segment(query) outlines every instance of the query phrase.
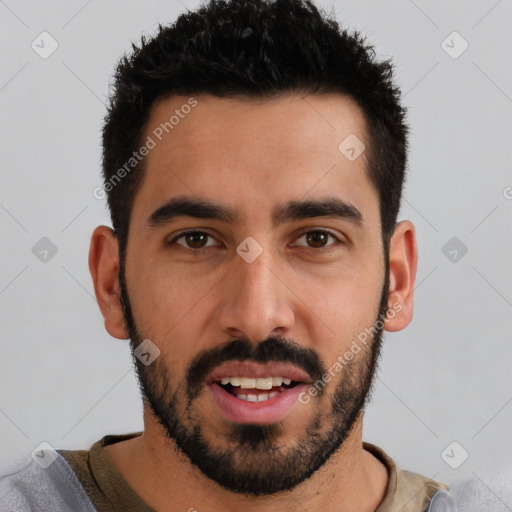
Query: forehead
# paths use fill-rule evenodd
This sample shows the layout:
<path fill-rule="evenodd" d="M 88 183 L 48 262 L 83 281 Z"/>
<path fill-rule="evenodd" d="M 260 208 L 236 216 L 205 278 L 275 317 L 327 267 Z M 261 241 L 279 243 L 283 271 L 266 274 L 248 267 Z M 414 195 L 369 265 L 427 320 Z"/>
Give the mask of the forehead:
<path fill-rule="evenodd" d="M 306 197 L 337 196 L 369 215 L 378 207 L 378 196 L 367 175 L 367 151 L 362 149 L 368 146 L 364 117 L 358 105 L 349 98 L 338 94 L 301 96 L 292 94 L 262 102 L 214 97 L 210 95 L 184 96 L 172 96 L 159 101 L 153 106 L 141 140 L 145 144 L 151 139 L 152 148 L 145 157 L 145 177 L 134 201 L 133 216 L 150 214 L 155 208 L 177 196 L 194 196 L 224 204 L 238 211 L 240 220 L 264 214 L 258 206 L 267 206 Z M 346 150 L 353 147 L 356 152 L 363 151 L 356 159 L 348 158 Z M 271 208 L 266 208 L 268 218 Z"/>

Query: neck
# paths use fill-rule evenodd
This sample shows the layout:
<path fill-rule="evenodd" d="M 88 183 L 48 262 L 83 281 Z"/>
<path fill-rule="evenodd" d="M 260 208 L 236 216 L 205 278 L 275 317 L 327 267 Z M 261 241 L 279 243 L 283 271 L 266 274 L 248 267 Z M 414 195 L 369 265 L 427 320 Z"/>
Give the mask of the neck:
<path fill-rule="evenodd" d="M 362 447 L 362 413 L 350 435 L 339 450 L 331 456 L 327 463 L 302 484 L 294 489 L 276 495 L 253 497 L 239 494 L 223 489 L 202 474 L 165 434 L 163 428 L 146 409 L 144 415 L 145 430 L 141 436 L 106 447 L 107 454 L 130 486 L 148 505 L 159 512 L 175 510 L 222 512 L 255 512 L 263 509 L 270 512 L 281 512 L 296 511 L 298 502 L 307 510 L 313 512 L 343 511 L 348 512 L 374 512 L 383 499 L 388 480 L 387 470 L 381 462 Z"/>

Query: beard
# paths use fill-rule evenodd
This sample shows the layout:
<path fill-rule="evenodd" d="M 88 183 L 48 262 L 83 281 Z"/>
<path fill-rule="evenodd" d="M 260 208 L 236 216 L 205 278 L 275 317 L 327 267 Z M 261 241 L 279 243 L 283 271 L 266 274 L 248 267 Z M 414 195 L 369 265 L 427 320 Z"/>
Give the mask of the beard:
<path fill-rule="evenodd" d="M 175 371 L 162 356 L 157 358 L 147 367 L 134 355 L 134 350 L 145 338 L 136 327 L 127 293 L 123 261 L 120 267 L 119 278 L 123 311 L 142 398 L 168 437 L 185 456 L 207 477 L 228 491 L 255 496 L 263 496 L 291 490 L 309 478 L 324 465 L 335 452 L 343 449 L 343 445 L 370 400 L 381 351 L 383 330 L 383 319 L 387 312 L 389 277 L 387 260 L 386 269 L 377 318 L 374 323 L 372 340 L 351 360 L 345 363 L 338 382 L 328 398 L 326 382 L 310 402 L 310 407 L 315 406 L 312 417 L 302 434 L 291 440 L 285 426 L 285 421 L 267 425 L 229 424 L 230 431 L 225 435 L 204 427 L 207 417 L 200 417 L 195 401 L 205 389 L 206 377 L 213 368 L 227 361 L 250 361 L 262 363 L 270 361 L 290 362 L 306 371 L 313 382 L 319 382 L 328 371 L 315 350 L 303 348 L 293 341 L 282 337 L 271 337 L 256 345 L 246 340 L 235 340 L 201 352 L 189 364 L 185 378 L 178 384 L 172 384 L 176 377 Z"/>

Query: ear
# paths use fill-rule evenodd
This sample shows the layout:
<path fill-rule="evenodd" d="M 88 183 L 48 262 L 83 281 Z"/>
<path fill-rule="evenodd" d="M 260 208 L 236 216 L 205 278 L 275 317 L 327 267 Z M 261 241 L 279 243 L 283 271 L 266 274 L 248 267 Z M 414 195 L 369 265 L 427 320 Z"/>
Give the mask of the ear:
<path fill-rule="evenodd" d="M 413 296 L 417 265 L 417 246 L 414 225 L 409 221 L 400 221 L 396 226 L 390 241 L 389 256 L 389 288 L 388 311 L 385 320 L 384 329 L 391 332 L 402 330 L 411 322 L 413 315 Z"/>
<path fill-rule="evenodd" d="M 129 336 L 126 329 L 120 299 L 119 270 L 119 251 L 118 242 L 113 230 L 106 226 L 97 226 L 92 235 L 89 253 L 89 268 L 93 280 L 96 298 L 102 314 L 107 332 L 112 336 L 119 339 L 127 339 Z"/>

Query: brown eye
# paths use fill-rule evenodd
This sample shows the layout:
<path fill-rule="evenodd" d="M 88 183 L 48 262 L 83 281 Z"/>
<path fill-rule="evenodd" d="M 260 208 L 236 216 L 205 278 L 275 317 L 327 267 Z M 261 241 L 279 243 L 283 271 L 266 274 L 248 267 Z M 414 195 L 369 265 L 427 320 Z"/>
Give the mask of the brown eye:
<path fill-rule="evenodd" d="M 327 243 L 328 239 L 328 235 L 324 232 L 314 231 L 315 232 L 310 232 L 306 234 L 306 239 L 308 243 L 309 244 L 313 247 L 322 247 Z"/>
<path fill-rule="evenodd" d="M 308 247 L 315 249 L 322 249 L 337 245 L 336 243 L 328 244 L 329 237 L 339 243 L 342 243 L 335 235 L 328 231 L 321 229 L 307 231 L 302 234 L 297 240 L 304 238 Z M 297 244 L 295 245 L 303 246 L 303 244 Z"/>
<path fill-rule="evenodd" d="M 188 231 L 190 232 L 185 232 L 179 235 L 170 242 L 171 245 L 176 242 L 179 245 L 188 249 L 199 251 L 207 247 L 216 244 L 212 243 L 207 243 L 209 238 L 213 240 L 212 236 L 205 232 L 197 231 Z M 184 243 L 177 242 L 183 239 Z"/>
<path fill-rule="evenodd" d="M 184 238 L 189 247 L 194 248 L 203 248 L 206 241 L 209 236 L 209 235 L 203 233 L 193 232 L 195 233 L 191 233 L 184 235 Z"/>

